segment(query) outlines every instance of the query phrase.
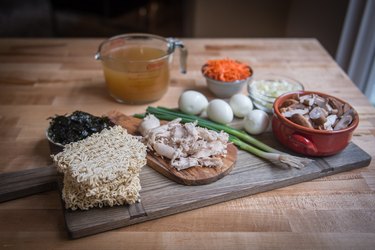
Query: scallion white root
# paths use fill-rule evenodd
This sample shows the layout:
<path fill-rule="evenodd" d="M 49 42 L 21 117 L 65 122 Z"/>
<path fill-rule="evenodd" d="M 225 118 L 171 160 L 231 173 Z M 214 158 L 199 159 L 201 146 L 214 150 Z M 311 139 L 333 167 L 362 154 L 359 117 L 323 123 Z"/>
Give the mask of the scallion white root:
<path fill-rule="evenodd" d="M 300 157 L 294 156 L 287 154 L 275 154 L 278 159 L 274 161 L 272 161 L 274 164 L 279 166 L 283 168 L 295 168 L 299 169 L 303 168 L 307 165 L 312 162 L 312 160 L 307 158 Z"/>
<path fill-rule="evenodd" d="M 241 149 L 251 153 L 257 156 L 267 160 L 280 167 L 285 168 L 295 168 L 300 169 L 304 167 L 309 164 L 313 160 L 306 158 L 294 156 L 288 154 L 276 152 L 277 153 L 271 152 L 266 152 L 252 146 L 248 144 L 243 142 L 237 138 L 234 138 L 230 137 L 230 141 Z"/>

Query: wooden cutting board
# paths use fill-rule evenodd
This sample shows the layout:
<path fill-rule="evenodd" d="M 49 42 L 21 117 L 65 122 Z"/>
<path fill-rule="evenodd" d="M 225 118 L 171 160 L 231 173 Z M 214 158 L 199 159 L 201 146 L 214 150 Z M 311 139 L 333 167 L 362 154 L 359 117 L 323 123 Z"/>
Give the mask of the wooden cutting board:
<path fill-rule="evenodd" d="M 168 178 L 178 183 L 186 185 L 200 185 L 212 183 L 222 178 L 232 170 L 237 158 L 237 148 L 232 144 L 228 144 L 227 151 L 227 156 L 223 160 L 223 167 L 200 167 L 198 166 L 179 171 L 175 168 L 171 166 L 168 159 L 163 159 L 154 155 L 152 151 L 147 154 L 147 165 Z M 116 111 L 112 111 L 107 114 L 112 122 L 125 128 L 130 134 L 137 135 L 138 133 L 138 128 L 142 120 L 134 117 L 124 115 L 123 113 Z"/>
<path fill-rule="evenodd" d="M 87 211 L 73 211 L 64 209 L 65 224 L 70 237 L 74 239 L 154 219 L 238 198 L 286 186 L 345 171 L 368 166 L 372 157 L 351 142 L 347 148 L 338 154 L 329 157 L 317 158 L 308 166 L 300 170 L 296 169 L 280 169 L 265 161 L 243 151 L 239 150 L 237 156 L 237 160 L 233 169 L 227 176 L 210 184 L 197 186 L 188 186 L 179 184 L 158 173 L 148 166 L 143 167 L 140 176 L 142 189 L 140 193 L 141 202 L 131 205 L 91 209 Z M 47 183 L 54 185 L 56 178 L 56 173 L 52 167 L 45 167 L 42 172 L 35 169 L 30 172 L 22 171 L 0 175 L 0 190 L 7 190 L 14 194 L 29 195 L 30 191 L 21 192 L 22 187 L 16 180 L 28 181 L 26 177 L 30 173 L 35 181 L 40 177 L 48 179 L 43 182 L 34 182 L 40 188 L 35 191 L 41 191 L 43 187 L 49 189 L 53 187 L 43 185 Z M 272 147 L 284 150 L 276 141 L 272 134 L 264 134 L 261 139 Z M 0 196 L 9 197 L 6 192 L 1 192 Z M 31 189 L 33 185 L 29 183 L 26 189 Z"/>
<path fill-rule="evenodd" d="M 174 214 L 237 198 L 286 186 L 366 166 L 370 163 L 371 159 L 369 155 L 351 142 L 346 149 L 337 155 L 323 158 L 317 158 L 308 166 L 300 170 L 296 169 L 280 169 L 266 162 L 243 151 L 239 150 L 238 159 L 232 171 L 225 177 L 215 182 L 206 185 L 194 186 L 181 185 L 161 175 L 148 166 L 143 167 L 140 177 L 142 189 L 140 193 L 141 202 L 131 205 L 91 209 L 87 211 L 76 211 L 64 210 L 65 220 L 68 233 L 71 238 L 78 238 L 117 228 L 126 226 Z M 268 138 L 273 139 L 272 134 L 267 134 Z"/>
<path fill-rule="evenodd" d="M 23 197 L 30 195 L 55 189 L 57 189 L 56 177 L 57 175 L 56 166 L 47 166 L 49 167 L 44 167 L 15 172 L 5 173 L 0 174 L 0 202 L 4 202 L 10 200 Z"/>

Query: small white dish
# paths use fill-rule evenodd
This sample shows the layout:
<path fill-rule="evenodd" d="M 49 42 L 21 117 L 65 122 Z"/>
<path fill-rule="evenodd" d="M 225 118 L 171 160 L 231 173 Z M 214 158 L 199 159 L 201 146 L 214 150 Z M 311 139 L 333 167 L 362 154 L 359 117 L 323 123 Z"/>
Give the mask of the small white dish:
<path fill-rule="evenodd" d="M 210 78 L 203 74 L 203 69 L 205 66 L 204 64 L 202 68 L 202 73 L 206 80 L 207 86 L 212 93 L 216 96 L 220 98 L 229 98 L 235 94 L 240 93 L 245 85 L 247 85 L 252 79 L 253 74 L 254 74 L 252 69 L 249 65 L 249 68 L 251 73 L 249 77 L 245 79 L 231 82 L 220 81 Z"/>

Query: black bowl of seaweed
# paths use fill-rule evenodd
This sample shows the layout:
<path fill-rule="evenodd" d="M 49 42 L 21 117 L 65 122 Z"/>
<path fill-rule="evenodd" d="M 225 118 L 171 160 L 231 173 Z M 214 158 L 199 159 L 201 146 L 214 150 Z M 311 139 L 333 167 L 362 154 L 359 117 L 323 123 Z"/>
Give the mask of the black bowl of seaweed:
<path fill-rule="evenodd" d="M 60 152 L 64 149 L 64 146 L 70 143 L 79 141 L 84 139 L 95 133 L 98 133 L 105 129 L 112 127 L 115 124 L 110 121 L 108 117 L 98 117 L 82 111 L 76 111 L 69 115 L 57 115 L 47 118 L 50 120 L 50 124 L 46 132 L 46 136 L 49 142 L 50 150 L 52 154 L 56 154 Z"/>

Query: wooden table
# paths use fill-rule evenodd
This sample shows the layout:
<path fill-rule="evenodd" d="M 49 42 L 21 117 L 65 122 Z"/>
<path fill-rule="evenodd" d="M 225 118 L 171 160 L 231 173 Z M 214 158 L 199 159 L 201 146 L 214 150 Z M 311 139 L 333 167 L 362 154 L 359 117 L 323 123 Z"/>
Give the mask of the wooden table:
<path fill-rule="evenodd" d="M 63 249 L 105 249 L 133 248 L 150 249 L 176 249 L 291 248 L 322 248 L 345 249 L 373 248 L 375 244 L 375 162 L 368 167 L 323 178 L 179 214 L 76 240 L 69 240 L 65 231 L 62 211 L 58 193 L 52 191 L 0 204 L 0 248 L 9 249 L 21 248 L 36 249 L 56 248 Z M 105 88 L 100 62 L 94 60 L 94 55 L 101 39 L 1 39 L 0 44 L 0 166 L 2 173 L 46 166 L 51 163 L 48 146 L 45 136 L 49 116 L 81 110 L 100 115 L 116 108 L 126 114 L 145 111 L 146 105 L 132 106 L 115 103 L 108 95 Z M 306 90 L 317 90 L 335 95 L 350 102 L 359 112 L 361 120 L 352 140 L 374 158 L 375 154 L 375 110 L 368 101 L 316 40 L 312 39 L 183 39 L 189 50 L 188 72 L 185 76 L 178 72 L 178 61 L 176 57 L 172 69 L 172 78 L 168 93 L 154 105 L 177 106 L 178 95 L 185 89 L 197 89 L 212 98 L 199 71 L 202 64 L 209 58 L 228 57 L 250 63 L 257 74 L 270 73 L 286 75 L 302 81 Z"/>

